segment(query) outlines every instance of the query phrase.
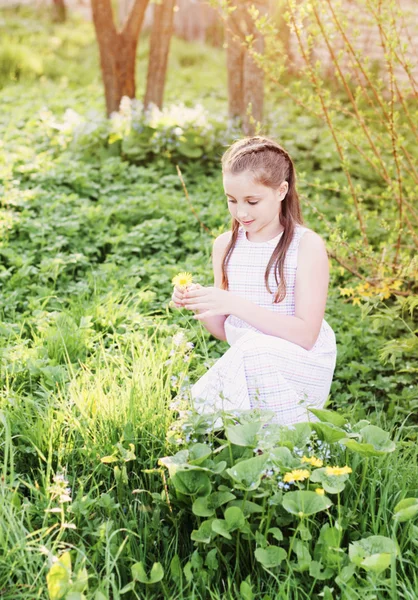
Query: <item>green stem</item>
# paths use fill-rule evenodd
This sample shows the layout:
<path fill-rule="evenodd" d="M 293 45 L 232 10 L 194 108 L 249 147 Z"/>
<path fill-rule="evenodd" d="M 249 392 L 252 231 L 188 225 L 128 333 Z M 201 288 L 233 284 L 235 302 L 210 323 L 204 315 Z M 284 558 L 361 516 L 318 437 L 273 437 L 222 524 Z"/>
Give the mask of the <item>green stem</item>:
<path fill-rule="evenodd" d="M 353 510 L 353 514 L 355 517 L 355 514 L 363 489 L 366 477 L 366 474 L 369 462 L 369 457 L 366 457 L 366 458 L 363 465 L 362 478 L 359 490 L 356 497 L 355 504 Z"/>

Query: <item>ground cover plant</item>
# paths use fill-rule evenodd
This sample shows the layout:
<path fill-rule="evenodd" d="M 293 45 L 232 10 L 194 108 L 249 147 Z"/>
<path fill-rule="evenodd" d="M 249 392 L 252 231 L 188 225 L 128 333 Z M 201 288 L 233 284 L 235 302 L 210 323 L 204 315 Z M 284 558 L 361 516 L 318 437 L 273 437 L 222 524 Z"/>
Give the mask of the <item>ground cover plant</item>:
<path fill-rule="evenodd" d="M 402 312 L 400 299 L 393 294 L 379 299 L 379 310 L 372 312 L 375 299 L 364 294 L 355 305 L 345 290 L 356 287 L 355 277 L 333 260 L 326 318 L 337 333 L 338 355 L 327 411 L 319 415 L 322 421 L 284 430 L 267 425 L 267 416 L 256 412 L 242 416 L 221 414 L 208 421 L 184 405 L 189 387 L 228 347 L 209 336 L 190 316 L 169 308 L 173 276 L 181 270 L 191 271 L 196 281 L 211 285 L 210 256 L 212 237 L 229 227 L 216 160 L 224 142 L 235 132 L 210 116 L 211 109 L 224 110 L 223 72 L 211 79 L 220 85 L 209 92 L 196 74 L 195 48 L 174 39 L 173 62 L 192 64 L 178 76 L 194 79 L 187 98 L 176 98 L 170 84 L 166 113 L 157 114 L 144 147 L 154 138 L 155 151 L 144 157 L 122 151 L 136 121 L 128 122 L 132 104 L 126 104 L 113 124 L 103 120 L 100 82 L 89 44 L 79 46 L 77 39 L 94 39 L 81 22 L 60 26 L 61 51 L 40 74 L 23 69 L 11 82 L 8 74 L 0 91 L 3 154 L 0 160 L 1 211 L 0 276 L 0 450 L 2 474 L 0 484 L 0 590 L 3 598 L 95 599 L 140 598 L 416 598 L 417 528 L 416 371 L 414 349 L 404 343 L 414 335 L 414 309 Z M 282 97 L 279 111 L 269 113 L 299 168 L 303 210 L 308 225 L 332 242 L 327 223 L 337 223 L 353 238 L 355 224 L 334 184 L 343 177 L 326 133 L 295 105 Z M 40 36 L 51 36 L 49 22 L 30 13 L 8 14 L 5 20 L 22 33 L 35 21 Z M 370 234 L 375 244 L 385 235 L 370 197 Z M 185 129 L 191 134 L 186 153 L 178 152 Z M 203 160 L 201 139 L 212 142 L 210 156 Z M 175 166 L 180 163 L 189 196 L 187 200 Z M 203 118 L 204 131 L 185 118 L 194 115 Z M 368 187 L 367 173 L 358 172 L 358 181 Z M 316 193 L 312 171 L 320 180 L 321 194 Z M 63 80 L 60 60 L 71 65 Z M 214 65 L 204 48 L 200 59 Z"/>

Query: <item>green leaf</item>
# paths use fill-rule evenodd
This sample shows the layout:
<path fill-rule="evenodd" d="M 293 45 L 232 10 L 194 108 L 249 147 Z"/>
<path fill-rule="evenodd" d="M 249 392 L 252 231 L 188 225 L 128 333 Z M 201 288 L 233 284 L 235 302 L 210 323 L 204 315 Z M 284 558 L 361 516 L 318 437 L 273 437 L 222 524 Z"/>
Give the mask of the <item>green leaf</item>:
<path fill-rule="evenodd" d="M 337 475 L 328 475 L 326 472 L 326 467 L 322 467 L 314 470 L 311 475 L 310 480 L 312 482 L 317 482 L 321 483 L 326 492 L 333 494 L 339 493 L 344 490 L 346 481 L 349 479 L 349 474 Z"/>
<path fill-rule="evenodd" d="M 205 461 L 210 455 L 211 457 L 212 452 L 211 448 L 206 444 L 202 443 L 196 443 L 189 447 L 189 464 L 199 465 Z"/>
<path fill-rule="evenodd" d="M 406 498 L 402 500 L 395 506 L 394 510 L 394 514 L 393 518 L 400 522 L 404 522 L 408 520 L 413 519 L 418 513 L 418 498 L 414 498 Z"/>
<path fill-rule="evenodd" d="M 247 423 L 242 425 L 228 426 L 225 429 L 225 433 L 228 440 L 232 443 L 239 446 L 245 446 L 253 448 L 257 447 L 258 441 L 258 434 L 262 427 L 262 423 L 258 422 L 253 422 L 251 423 Z"/>
<path fill-rule="evenodd" d="M 198 530 L 193 530 L 191 534 L 191 539 L 199 543 L 210 543 L 212 536 L 212 525 L 213 519 L 208 519 L 210 520 L 203 521 L 200 525 Z"/>
<path fill-rule="evenodd" d="M 235 499 L 235 495 L 228 491 L 220 491 L 214 492 L 208 497 L 208 506 L 215 509 Z"/>
<path fill-rule="evenodd" d="M 271 533 L 272 536 L 278 541 L 283 541 L 283 535 L 280 529 L 276 527 L 269 528 L 267 533 Z"/>
<path fill-rule="evenodd" d="M 289 426 L 281 426 L 280 444 L 289 445 L 292 449 L 295 447 L 303 448 L 308 442 L 311 436 L 312 430 L 311 428 L 313 424 L 311 423 L 296 423 L 295 425 Z"/>
<path fill-rule="evenodd" d="M 263 513 L 263 507 L 256 503 L 251 501 L 247 501 L 243 502 L 243 500 L 236 500 L 229 502 L 228 507 L 237 506 L 243 511 L 245 517 L 255 513 Z"/>
<path fill-rule="evenodd" d="M 69 552 L 66 552 L 60 556 L 59 560 L 52 565 L 46 577 L 47 581 L 47 587 L 50 600 L 59 600 L 65 596 L 69 589 L 71 574 L 71 560 Z"/>
<path fill-rule="evenodd" d="M 324 409 L 308 409 L 309 411 L 319 418 L 321 422 L 330 423 L 338 427 L 343 427 L 347 422 L 345 418 L 337 412 Z"/>
<path fill-rule="evenodd" d="M 133 581 L 129 583 L 122 588 L 119 593 L 122 595 L 132 591 L 135 589 L 135 581 Z"/>
<path fill-rule="evenodd" d="M 319 438 L 327 443 L 335 443 L 346 437 L 347 433 L 346 431 L 332 424 L 324 423 L 312 423 L 311 425 L 316 432 Z"/>
<path fill-rule="evenodd" d="M 398 552 L 395 542 L 391 539 L 384 536 L 371 536 L 349 544 L 349 557 L 352 562 L 368 571 L 379 573 L 390 567 L 392 556 L 397 556 Z"/>
<path fill-rule="evenodd" d="M 210 494 L 211 488 L 211 484 L 208 476 L 206 473 L 199 470 L 177 470 L 171 478 L 173 485 L 180 494 L 204 496 Z"/>
<path fill-rule="evenodd" d="M 268 457 L 264 454 L 262 454 L 255 457 L 240 462 L 228 469 L 226 469 L 226 473 L 236 482 L 236 487 L 244 490 L 251 491 L 257 489 L 261 482 L 261 478 L 263 474 Z"/>
<path fill-rule="evenodd" d="M 364 456 L 377 456 L 386 454 L 394 451 L 396 447 L 395 443 L 388 438 L 390 438 L 389 433 L 374 425 L 368 425 L 360 430 L 361 442 L 348 438 L 341 439 L 340 443 L 346 446 L 347 448 Z"/>
<path fill-rule="evenodd" d="M 283 506 L 287 511 L 300 517 L 300 518 L 312 515 L 327 509 L 333 504 L 328 497 L 319 495 L 315 492 L 302 490 L 301 491 L 287 492 L 283 498 Z"/>
<path fill-rule="evenodd" d="M 214 519 L 212 522 L 212 530 L 227 539 L 231 540 L 233 538 L 232 537 L 229 532 L 228 525 L 226 521 L 222 519 Z"/>
<path fill-rule="evenodd" d="M 303 572 L 309 569 L 309 566 L 312 560 L 308 547 L 306 543 L 300 540 L 296 540 L 294 547 L 294 551 L 297 555 L 298 561 L 297 572 Z"/>
<path fill-rule="evenodd" d="M 205 564 L 210 570 L 215 571 L 219 568 L 219 563 L 216 557 L 218 551 L 217 548 L 214 548 L 208 552 L 206 556 L 205 563 Z"/>
<path fill-rule="evenodd" d="M 180 558 L 178 554 L 175 554 L 172 559 L 170 563 L 170 572 L 173 580 L 178 584 L 181 580 L 182 574 L 181 563 Z"/>
<path fill-rule="evenodd" d="M 325 580 L 330 578 L 334 575 L 335 571 L 328 567 L 323 568 L 323 566 L 320 562 L 312 561 L 309 566 L 309 572 L 310 576 L 318 580 Z"/>
<path fill-rule="evenodd" d="M 268 568 L 273 568 L 279 566 L 283 560 L 285 560 L 287 555 L 284 549 L 280 547 L 276 546 L 270 546 L 266 548 L 257 548 L 255 551 L 255 557 L 258 562 L 260 562 L 263 567 Z"/>
<path fill-rule="evenodd" d="M 138 581 L 147 585 L 156 583 L 162 580 L 164 576 L 164 571 L 162 565 L 158 562 L 153 564 L 149 577 L 147 575 L 144 568 L 142 561 L 140 561 L 132 566 L 131 570 L 134 581 Z"/>
<path fill-rule="evenodd" d="M 209 500 L 210 496 L 206 496 L 204 497 L 200 497 L 196 499 L 193 503 L 192 507 L 192 511 L 196 516 L 205 517 L 209 517 L 215 515 L 215 509 L 209 507 Z"/>
<path fill-rule="evenodd" d="M 274 465 L 278 466 L 282 469 L 292 469 L 300 464 L 300 460 L 294 457 L 291 451 L 286 447 L 282 446 L 270 450 L 269 455 Z"/>
<path fill-rule="evenodd" d="M 254 596 L 252 590 L 252 586 L 247 582 L 246 581 L 242 581 L 240 585 L 240 592 L 241 600 L 254 600 Z"/>
<path fill-rule="evenodd" d="M 228 531 L 232 531 L 243 528 L 245 524 L 245 519 L 244 515 L 242 511 L 239 507 L 228 507 L 225 512 L 224 517 L 228 527 Z"/>

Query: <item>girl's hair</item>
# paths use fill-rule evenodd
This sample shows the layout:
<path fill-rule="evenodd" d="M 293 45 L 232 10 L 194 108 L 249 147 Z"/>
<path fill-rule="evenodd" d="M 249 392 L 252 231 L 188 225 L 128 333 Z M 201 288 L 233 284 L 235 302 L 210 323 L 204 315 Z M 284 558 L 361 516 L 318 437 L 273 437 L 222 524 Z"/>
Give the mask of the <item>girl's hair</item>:
<path fill-rule="evenodd" d="M 265 271 L 265 282 L 268 292 L 272 293 L 269 284 L 269 276 L 270 270 L 273 265 L 275 280 L 278 288 L 274 298 L 274 303 L 280 303 L 286 296 L 286 284 L 284 276 L 284 261 L 287 250 L 292 240 L 296 224 L 304 225 L 298 195 L 296 189 L 296 175 L 292 160 L 288 153 L 276 142 L 266 137 L 256 136 L 252 137 L 246 137 L 235 142 L 228 148 L 222 157 L 222 172 L 236 175 L 249 170 L 253 175 L 254 182 L 276 190 L 285 179 L 288 183 L 288 190 L 285 197 L 281 203 L 280 222 L 284 228 L 284 232 L 273 252 Z M 227 267 L 238 237 L 239 223 L 236 219 L 232 218 L 231 227 L 232 234 L 231 239 L 226 249 L 222 264 L 222 289 L 228 289 Z"/>

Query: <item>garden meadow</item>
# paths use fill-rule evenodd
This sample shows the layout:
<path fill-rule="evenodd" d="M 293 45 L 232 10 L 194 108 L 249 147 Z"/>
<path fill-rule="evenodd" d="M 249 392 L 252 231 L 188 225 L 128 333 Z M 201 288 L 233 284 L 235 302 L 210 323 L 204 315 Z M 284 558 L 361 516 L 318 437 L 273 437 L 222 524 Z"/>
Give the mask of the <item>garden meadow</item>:
<path fill-rule="evenodd" d="M 414 600 L 418 598 L 417 289 L 416 126 L 416 99 L 407 86 L 387 100 L 372 68 L 369 84 L 354 86 L 353 101 L 338 78 L 319 85 L 316 69 L 306 67 L 300 79 L 286 75 L 278 61 L 263 61 L 267 76 L 263 132 L 279 140 L 295 161 L 304 222 L 324 238 L 330 253 L 330 281 L 326 317 L 336 334 L 339 355 L 326 408 L 313 411 L 320 420 L 283 428 L 272 423 L 268 411 L 198 415 L 188 404 L 188 388 L 228 349 L 227 343 L 215 339 L 188 313 L 170 307 L 174 276 L 186 271 L 201 285 L 212 285 L 211 252 L 214 237 L 230 228 L 220 169 L 220 157 L 225 146 L 242 134 L 239 123 L 228 118 L 224 49 L 172 37 L 163 108 L 142 106 L 149 36 L 141 35 L 137 55 L 137 101 L 124 97 L 118 112 L 106 118 L 94 25 L 71 13 L 65 23 L 52 23 L 47 9 L 10 8 L 1 10 L 0 67 L 0 288 L 0 597 L 9 600 L 120 600 L 129 599 L 286 600 Z M 325 107 L 328 119 L 318 118 Z"/>

